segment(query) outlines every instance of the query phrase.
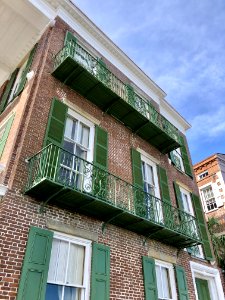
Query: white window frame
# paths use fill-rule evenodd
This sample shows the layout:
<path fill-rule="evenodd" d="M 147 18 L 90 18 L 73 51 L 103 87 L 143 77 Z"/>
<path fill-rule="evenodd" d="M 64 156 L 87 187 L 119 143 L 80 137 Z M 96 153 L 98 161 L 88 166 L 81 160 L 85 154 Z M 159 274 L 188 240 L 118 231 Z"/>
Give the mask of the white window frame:
<path fill-rule="evenodd" d="M 89 145 L 87 153 L 87 161 L 91 162 L 93 161 L 94 151 L 94 144 L 95 128 L 95 124 L 80 114 L 76 112 L 69 108 L 68 111 L 68 117 L 70 117 L 77 120 L 85 125 L 90 128 L 89 141 Z"/>
<path fill-rule="evenodd" d="M 198 175 L 198 179 L 201 180 L 205 178 L 209 175 L 208 170 L 207 170 L 199 174 Z"/>
<path fill-rule="evenodd" d="M 211 267 L 205 266 L 205 265 L 194 262 L 190 262 L 190 264 L 194 286 L 195 294 L 197 300 L 199 299 L 198 297 L 196 283 L 194 278 L 198 278 L 203 279 L 208 281 L 208 285 L 210 294 L 211 300 L 221 300 L 225 299 L 224 296 L 221 280 L 219 270 Z"/>
<path fill-rule="evenodd" d="M 90 284 L 91 266 L 91 262 L 92 246 L 92 242 L 89 240 L 84 239 L 79 237 L 71 236 L 63 233 L 55 232 L 54 233 L 53 238 L 65 241 L 74 243 L 78 245 L 84 246 L 85 248 L 84 268 L 83 285 L 81 288 L 83 289 L 82 296 L 81 300 L 88 300 L 90 295 Z M 56 283 L 52 281 L 47 281 L 47 283 L 54 284 Z M 68 268 L 68 264 L 67 267 L 65 268 Z"/>
<path fill-rule="evenodd" d="M 207 213 L 209 213 L 218 209 L 219 207 L 218 202 L 217 204 L 217 200 L 215 194 L 215 193 L 211 184 L 212 183 L 207 183 L 209 184 L 206 184 L 202 186 L 198 189 L 200 189 L 200 195 L 202 202 L 204 210 Z M 210 188 L 211 187 L 213 195 L 214 195 L 214 199 L 217 206 L 216 208 L 209 210 L 208 210 L 207 206 L 206 201 L 203 190 L 208 189 L 206 188 Z"/>
<path fill-rule="evenodd" d="M 187 210 L 183 210 L 185 211 L 193 216 L 195 216 L 194 211 L 193 204 L 191 199 L 191 195 L 189 191 L 184 188 L 180 186 L 179 186 L 181 194 L 182 200 L 183 202 L 183 195 L 187 195 L 188 205 L 190 209 L 189 211 Z M 204 254 L 203 250 L 202 245 L 197 245 L 199 251 L 199 255 L 197 256 L 193 256 L 199 258 L 204 259 Z"/>
<path fill-rule="evenodd" d="M 158 260 L 155 260 L 155 265 L 157 266 L 164 267 L 168 269 L 170 285 L 171 290 L 172 298 L 166 298 L 169 300 L 177 300 L 176 284 L 174 270 L 173 265 L 170 263 Z M 156 280 L 157 282 L 157 278 L 156 276 Z M 166 299 L 165 297 L 164 299 Z"/>
<path fill-rule="evenodd" d="M 185 172 L 185 170 L 182 156 L 181 151 L 181 149 L 179 148 L 176 149 L 172 151 L 173 154 L 176 158 L 177 159 L 179 160 L 181 168 L 179 168 L 175 163 L 175 167 L 179 170 L 183 172 Z"/>
<path fill-rule="evenodd" d="M 141 155 L 141 161 L 151 166 L 153 171 L 154 185 L 155 193 L 155 197 L 159 198 L 160 200 L 160 193 L 159 184 L 159 180 L 157 171 L 157 167 L 156 163 L 151 160 L 142 154 Z"/>

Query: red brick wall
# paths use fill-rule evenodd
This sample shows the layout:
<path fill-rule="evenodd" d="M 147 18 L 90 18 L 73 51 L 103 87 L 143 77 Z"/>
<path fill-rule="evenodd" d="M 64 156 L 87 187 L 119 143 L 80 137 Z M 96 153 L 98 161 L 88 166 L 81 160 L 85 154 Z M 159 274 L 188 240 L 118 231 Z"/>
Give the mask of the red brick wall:
<path fill-rule="evenodd" d="M 165 254 L 177 257 L 177 263 L 185 268 L 187 276 L 190 300 L 195 300 L 189 262 L 190 256 L 182 250 L 148 239 L 145 245 L 143 243 L 144 237 L 112 225 L 108 225 L 103 235 L 101 231 L 102 221 L 78 214 L 74 212 L 60 209 L 52 204 L 46 207 L 46 212 L 42 214 L 38 213 L 40 203 L 36 200 L 22 194 L 27 178 L 27 166 L 25 159 L 38 152 L 42 146 L 52 98 L 65 94 L 67 99 L 100 121 L 100 126 L 106 129 L 109 134 L 109 171 L 132 184 L 132 177 L 130 151 L 131 147 L 139 147 L 159 160 L 162 167 L 167 169 L 171 198 L 174 205 L 176 204 L 172 181 L 177 180 L 189 187 L 193 192 L 197 193 L 197 188 L 195 182 L 169 164 L 167 155 L 163 155 L 155 148 L 137 136 L 112 117 L 104 113 L 92 103 L 57 80 L 51 75 L 52 67 L 52 55 L 58 52 L 62 46 L 67 26 L 58 19 L 54 28 L 48 29 L 42 37 L 37 50 L 32 67 L 35 71 L 35 76 L 21 97 L 26 97 L 20 117 L 17 130 L 10 149 L 10 160 L 7 166 L 5 181 L 10 188 L 7 194 L 0 202 L 0 230 L 2 238 L 0 256 L 1 261 L 0 276 L 0 299 L 15 300 L 25 249 L 28 231 L 31 225 L 45 228 L 47 219 L 56 220 L 90 232 L 98 234 L 98 242 L 109 245 L 111 250 L 111 279 L 110 300 L 122 299 L 137 300 L 144 299 L 144 294 L 141 257 L 147 255 L 150 248 Z M 125 77 L 117 71 L 117 76 Z M 10 107 L 5 113 L 10 111 Z"/>

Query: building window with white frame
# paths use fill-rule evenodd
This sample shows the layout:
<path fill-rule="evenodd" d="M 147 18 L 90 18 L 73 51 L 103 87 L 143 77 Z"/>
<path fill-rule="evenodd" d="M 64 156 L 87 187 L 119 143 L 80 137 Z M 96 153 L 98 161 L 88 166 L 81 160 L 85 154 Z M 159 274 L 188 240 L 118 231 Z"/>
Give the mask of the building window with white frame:
<path fill-rule="evenodd" d="M 85 300 L 89 299 L 90 272 L 91 254 L 91 241 L 86 240 L 58 233 L 55 233 L 54 235 L 51 253 L 50 263 L 49 267 L 45 300 Z"/>
<path fill-rule="evenodd" d="M 173 300 L 177 299 L 176 291 L 175 278 L 174 274 L 173 265 L 172 264 L 156 260 L 155 263 L 156 272 L 156 276 L 158 295 L 158 299 L 161 300 Z"/>
<path fill-rule="evenodd" d="M 190 192 L 185 189 L 182 187 L 180 187 L 181 196 L 182 200 L 183 210 L 189 214 L 193 216 L 194 216 L 194 211 L 191 196 Z M 204 259 L 204 255 L 203 250 L 201 245 L 198 245 L 191 247 L 191 252 L 193 256 Z M 191 230 L 197 234 L 198 234 L 197 227 L 195 223 L 192 223 L 190 227 Z M 188 214 L 187 217 L 188 219 Z"/>
<path fill-rule="evenodd" d="M 214 195 L 212 188 L 212 186 L 208 186 L 206 187 L 201 190 L 201 194 L 203 199 L 204 205 L 206 209 L 206 211 L 210 211 L 216 209 L 217 209 L 217 203 L 215 198 Z"/>
<path fill-rule="evenodd" d="M 208 171 L 206 171 L 202 172 L 202 173 L 198 175 L 199 180 L 206 178 L 208 175 Z"/>
<path fill-rule="evenodd" d="M 60 174 L 60 181 L 69 186 L 72 186 L 81 189 L 81 190 L 85 188 L 86 190 L 91 189 L 91 184 L 90 180 L 91 176 L 91 165 L 90 163 L 93 159 L 94 137 L 94 124 L 79 114 L 69 110 L 69 114 L 67 118 L 66 122 L 63 147 L 66 151 L 62 151 Z"/>
<path fill-rule="evenodd" d="M 163 222 L 163 217 L 162 206 L 160 198 L 159 183 L 157 172 L 157 164 L 148 158 L 142 155 L 141 157 L 142 163 L 142 174 L 144 185 L 144 190 L 146 193 L 145 200 L 146 204 L 147 218 L 153 219 L 154 221 L 159 222 Z"/>
<path fill-rule="evenodd" d="M 178 148 L 174 150 L 170 153 L 170 157 L 172 162 L 175 166 L 176 167 L 183 172 L 185 172 L 183 160 L 181 153 L 181 152 L 180 148 Z"/>

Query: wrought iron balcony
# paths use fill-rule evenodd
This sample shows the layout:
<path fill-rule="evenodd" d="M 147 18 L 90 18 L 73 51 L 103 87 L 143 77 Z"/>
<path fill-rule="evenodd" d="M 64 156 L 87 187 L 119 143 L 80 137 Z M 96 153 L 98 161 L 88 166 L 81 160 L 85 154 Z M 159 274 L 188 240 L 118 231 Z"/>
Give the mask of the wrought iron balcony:
<path fill-rule="evenodd" d="M 28 182 L 26 186 L 25 193 L 47 203 L 56 204 L 64 208 L 71 209 L 80 213 L 95 217 L 107 223 L 113 224 L 152 238 L 180 247 L 186 247 L 201 242 L 197 222 L 195 218 L 164 201 L 157 198 L 147 193 L 142 190 L 83 159 L 57 146 L 50 144 L 35 155 L 29 159 L 29 163 Z"/>
<path fill-rule="evenodd" d="M 71 41 L 62 48 L 56 55 L 54 59 L 54 68 L 53 75 L 60 80 L 84 96 L 102 109 L 122 122 L 126 126 L 146 140 L 157 148 L 163 153 L 167 153 L 180 146 L 180 137 L 177 128 L 171 124 L 168 120 L 159 113 L 150 102 L 141 97 L 128 85 L 124 83 L 111 72 L 97 59 L 77 43 Z"/>

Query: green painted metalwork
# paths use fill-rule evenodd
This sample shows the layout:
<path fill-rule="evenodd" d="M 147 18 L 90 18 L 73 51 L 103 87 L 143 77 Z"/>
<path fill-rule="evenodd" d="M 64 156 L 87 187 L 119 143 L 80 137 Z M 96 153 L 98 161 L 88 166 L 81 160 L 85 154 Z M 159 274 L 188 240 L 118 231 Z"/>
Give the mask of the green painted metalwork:
<path fill-rule="evenodd" d="M 51 143 L 35 155 L 29 159 L 29 166 L 28 181 L 25 192 L 32 195 L 29 191 L 36 187 L 45 180 L 59 187 L 58 190 L 64 187 L 68 190 L 71 190 L 83 195 L 83 202 L 87 198 L 100 200 L 106 204 L 117 209 L 116 215 L 121 211 L 133 216 L 138 220 L 144 220 L 145 222 L 153 224 L 155 229 L 166 229 L 178 235 L 182 235 L 198 243 L 201 243 L 200 233 L 199 235 L 198 225 L 195 217 L 171 205 L 168 201 L 164 201 L 153 196 L 145 192 L 141 189 L 123 180 L 85 160 Z M 52 161 L 57 162 L 56 166 L 52 166 Z M 42 192 L 40 197 L 45 198 Z M 141 198 L 141 202 L 136 200 Z M 53 190 L 49 191 L 53 194 Z M 97 204 L 96 209 L 99 209 Z"/>
<path fill-rule="evenodd" d="M 159 113 L 157 111 L 151 103 L 136 93 L 130 86 L 125 84 L 119 79 L 101 63 L 80 45 L 76 42 L 70 41 L 56 54 L 54 61 L 54 69 L 53 74 L 61 65 L 65 60 L 69 58 L 84 69 L 89 73 L 97 80 L 110 90 L 122 100 L 129 104 L 133 109 L 138 112 L 148 121 L 154 124 L 158 129 L 164 133 L 178 144 L 177 147 L 181 146 L 180 137 L 177 128 L 173 125 L 164 117 Z"/>

